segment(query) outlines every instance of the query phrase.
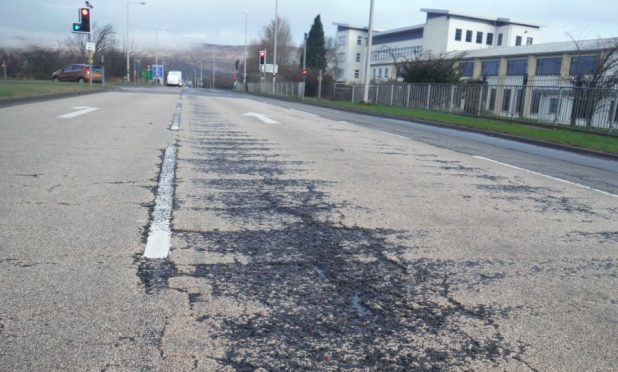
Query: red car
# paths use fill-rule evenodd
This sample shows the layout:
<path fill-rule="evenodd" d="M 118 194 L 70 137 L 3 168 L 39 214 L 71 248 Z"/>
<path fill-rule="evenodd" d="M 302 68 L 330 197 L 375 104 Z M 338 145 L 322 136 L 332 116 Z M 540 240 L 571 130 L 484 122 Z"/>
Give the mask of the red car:
<path fill-rule="evenodd" d="M 83 83 L 84 82 L 89 82 L 91 75 L 89 66 L 84 64 L 75 64 L 64 67 L 60 70 L 55 71 L 52 76 L 52 80 L 57 82 L 64 81 L 71 81 Z M 92 66 L 92 82 L 102 82 L 102 72 L 100 68 Z"/>

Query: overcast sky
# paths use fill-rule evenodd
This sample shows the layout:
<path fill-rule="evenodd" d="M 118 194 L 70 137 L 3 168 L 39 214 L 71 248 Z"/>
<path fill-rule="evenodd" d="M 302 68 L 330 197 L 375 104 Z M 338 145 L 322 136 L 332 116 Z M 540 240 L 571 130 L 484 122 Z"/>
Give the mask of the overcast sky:
<path fill-rule="evenodd" d="M 541 42 L 568 41 L 567 32 L 577 39 L 594 39 L 600 37 L 618 37 L 618 0 L 424 0 L 375 0 L 375 28 L 383 30 L 421 24 L 425 22 L 425 13 L 421 12 L 420 8 L 445 9 L 489 17 L 501 17 L 543 25 Z M 244 11 L 248 11 L 248 40 L 256 39 L 265 24 L 274 18 L 276 0 L 146 0 L 146 5 L 130 4 L 130 36 L 139 49 L 154 49 L 156 29 L 168 29 L 170 32 L 159 32 L 159 46 L 168 48 L 179 47 L 187 48 L 194 42 L 233 45 L 242 45 L 244 41 Z M 77 8 L 83 6 L 84 2 L 75 0 L 0 0 L 0 46 L 10 46 L 35 44 L 54 46 L 69 35 L 72 23 L 77 21 Z M 308 32 L 315 16 L 320 13 L 327 37 L 335 34 L 334 22 L 367 26 L 370 0 L 278 0 L 278 16 L 287 18 L 290 24 L 295 44 L 300 44 L 304 32 Z M 127 4 L 138 1 L 114 0 L 90 0 L 94 6 L 92 17 L 94 22 L 100 25 L 111 24 L 115 27 L 118 39 L 124 40 L 126 33 L 126 18 Z"/>

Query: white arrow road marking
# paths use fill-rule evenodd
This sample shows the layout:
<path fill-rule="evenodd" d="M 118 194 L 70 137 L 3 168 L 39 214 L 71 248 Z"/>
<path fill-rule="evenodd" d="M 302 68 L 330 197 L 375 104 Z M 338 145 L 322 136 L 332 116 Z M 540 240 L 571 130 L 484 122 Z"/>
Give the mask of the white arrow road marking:
<path fill-rule="evenodd" d="M 256 113 L 250 113 L 252 112 L 248 113 L 242 114 L 242 116 L 251 116 L 255 117 L 261 121 L 266 124 L 281 124 L 278 122 L 273 120 L 266 116 L 262 114 Z"/>
<path fill-rule="evenodd" d="M 79 110 L 71 113 L 58 116 L 58 118 L 74 118 L 81 115 L 98 110 L 99 110 L 99 108 L 84 106 L 79 106 L 75 107 L 71 107 L 75 110 Z"/>

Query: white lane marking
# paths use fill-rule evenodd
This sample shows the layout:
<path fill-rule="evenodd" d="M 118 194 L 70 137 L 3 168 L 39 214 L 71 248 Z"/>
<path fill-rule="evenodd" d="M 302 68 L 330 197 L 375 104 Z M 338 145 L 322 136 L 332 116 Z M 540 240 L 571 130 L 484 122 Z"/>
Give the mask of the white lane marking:
<path fill-rule="evenodd" d="M 170 130 L 176 131 L 179 130 L 181 117 L 181 115 L 179 112 L 174 114 L 171 127 L 170 126 Z"/>
<path fill-rule="evenodd" d="M 340 123 L 345 124 L 349 124 L 349 122 L 345 121 L 340 121 L 342 120 L 338 121 Z"/>
<path fill-rule="evenodd" d="M 409 138 L 407 137 L 395 134 L 384 131 L 379 131 L 382 133 L 392 136 L 408 140 Z"/>
<path fill-rule="evenodd" d="M 294 113 L 302 114 L 311 117 L 315 118 L 319 118 L 321 117 L 317 115 L 312 113 L 306 112 L 301 110 L 293 109 L 287 109 L 290 111 Z"/>
<path fill-rule="evenodd" d="M 74 112 L 62 115 L 56 116 L 59 118 L 73 118 L 94 111 L 99 110 L 100 109 L 95 107 L 81 106 L 76 106 L 78 107 L 71 107 L 75 110 L 79 110 Z"/>
<path fill-rule="evenodd" d="M 168 256 L 171 244 L 171 231 L 170 224 L 173 202 L 176 159 L 176 145 L 170 144 L 166 149 L 157 192 L 154 211 L 153 210 L 152 220 L 146 246 L 144 253 L 144 257 L 149 258 L 165 258 Z"/>
<path fill-rule="evenodd" d="M 600 193 L 611 197 L 618 198 L 618 195 L 617 195 L 604 191 L 587 186 L 570 181 L 555 177 L 544 174 L 526 169 L 515 166 L 490 159 L 479 156 L 473 156 L 473 158 L 484 160 L 490 162 L 508 167 L 514 169 L 522 171 L 547 178 L 581 188 Z"/>
<path fill-rule="evenodd" d="M 261 121 L 266 124 L 280 124 L 280 123 L 274 120 L 273 120 L 266 116 L 262 114 L 249 112 L 249 113 L 242 114 L 242 116 L 250 116 L 255 117 Z"/>

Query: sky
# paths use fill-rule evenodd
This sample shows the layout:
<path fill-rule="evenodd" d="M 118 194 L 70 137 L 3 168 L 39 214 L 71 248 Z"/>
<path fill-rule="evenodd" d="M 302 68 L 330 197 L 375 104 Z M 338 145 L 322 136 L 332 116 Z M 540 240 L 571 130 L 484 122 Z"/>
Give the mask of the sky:
<path fill-rule="evenodd" d="M 316 15 L 320 13 L 326 36 L 334 36 L 336 31 L 335 22 L 361 26 L 366 26 L 368 22 L 370 0 L 144 0 L 146 5 L 136 4 L 142 1 L 112 0 L 90 0 L 93 6 L 92 21 L 99 25 L 112 24 L 117 32 L 117 38 L 124 42 L 127 32 L 127 9 L 129 9 L 129 32 L 131 43 L 139 49 L 154 49 L 157 38 L 159 48 L 171 49 L 180 48 L 186 49 L 197 43 L 229 45 L 243 45 L 245 18 L 243 11 L 247 11 L 247 37 L 250 42 L 257 39 L 265 25 L 274 18 L 276 7 L 279 16 L 287 19 L 290 24 L 294 45 L 301 45 L 304 33 L 308 32 Z M 484 17 L 503 18 L 543 25 L 541 42 L 568 41 L 567 33 L 577 40 L 594 39 L 601 37 L 618 37 L 618 0 L 431 0 L 375 0 L 374 29 L 385 30 L 425 23 L 426 14 L 420 8 L 446 9 Z M 55 47 L 70 34 L 72 23 L 77 21 L 78 8 L 85 5 L 82 0 L 0 0 L 0 46 L 9 47 L 35 45 Z"/>

